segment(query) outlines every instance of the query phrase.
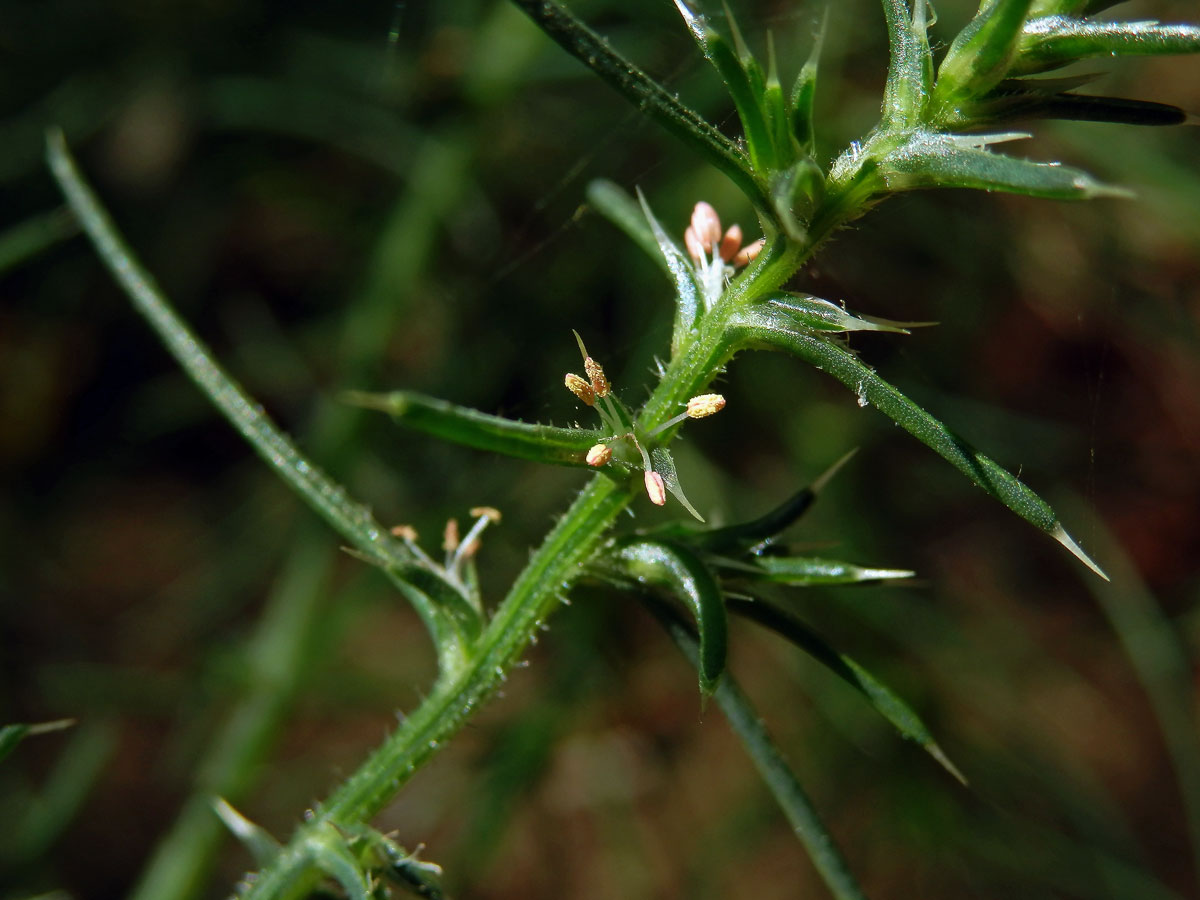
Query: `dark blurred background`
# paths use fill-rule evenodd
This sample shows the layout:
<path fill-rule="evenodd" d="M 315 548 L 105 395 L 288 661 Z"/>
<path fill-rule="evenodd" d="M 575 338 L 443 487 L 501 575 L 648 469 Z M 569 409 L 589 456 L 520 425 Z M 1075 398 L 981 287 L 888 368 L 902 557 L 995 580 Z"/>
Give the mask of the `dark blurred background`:
<path fill-rule="evenodd" d="M 486 503 L 505 513 L 480 553 L 486 595 L 497 599 L 584 476 L 446 446 L 338 404 L 341 389 L 414 388 L 492 412 L 567 425 L 579 415 L 561 380 L 579 361 L 570 329 L 578 328 L 631 404 L 639 401 L 670 335 L 670 290 L 654 265 L 584 203 L 587 182 L 601 177 L 644 190 L 661 221 L 679 233 L 700 197 L 751 231 L 752 213 L 732 188 L 501 3 L 49 2 L 0 4 L 0 230 L 0 408 L 0 722 L 78 719 L 74 729 L 30 739 L 0 765 L 0 895 L 127 896 L 194 789 L 220 785 L 239 809 L 281 837 L 365 755 L 432 682 L 432 653 L 415 615 L 275 479 L 175 367 L 71 227 L 41 159 L 44 128 L 59 124 L 133 246 L 198 333 L 311 455 L 391 523 L 412 523 L 435 551 L 444 520 Z M 1109 587 L 840 385 L 786 357 L 739 357 L 720 386 L 730 403 L 720 417 L 689 427 L 677 460 L 692 501 L 719 523 L 757 515 L 857 446 L 861 450 L 792 535 L 798 547 L 867 564 L 916 569 L 912 586 L 794 592 L 798 612 L 913 703 L 972 784 L 965 790 L 893 732 L 839 681 L 754 625 L 734 623 L 731 660 L 872 897 L 1196 897 L 1197 786 L 1192 665 L 1200 635 L 1200 134 L 1054 122 L 1014 153 L 1076 164 L 1137 191 L 1138 199 L 1073 205 L 960 191 L 892 199 L 830 244 L 794 285 L 871 315 L 941 323 L 908 336 L 856 335 L 850 344 L 881 373 L 1060 506 L 1067 526 L 1115 577 Z M 378 823 L 444 866 L 451 896 L 483 898 L 824 897 L 811 866 L 715 708 L 701 714 L 693 673 L 634 600 L 582 587 L 499 699 L 406 789 Z M 731 107 L 669 3 L 581 0 L 570 5 L 626 53 L 733 134 Z M 861 0 L 833 6 L 817 103 L 828 157 L 875 122 L 887 53 L 879 4 Z M 1200 59 L 1091 63 L 1104 76 L 1088 90 L 1200 108 Z M 786 79 L 808 54 L 821 5 L 739 1 L 739 23 L 755 48 L 773 31 Z M 191 879 L 197 897 L 224 897 L 253 860 L 234 840 L 210 833 L 212 870 Z M 1195 3 L 1156 1 L 1118 7 L 1126 18 L 1196 19 Z M 938 3 L 944 42 L 970 15 L 962 1 Z M 297 662 L 279 671 L 271 642 L 291 628 Z M 212 815 L 194 801 L 190 820 L 205 832 Z M 640 523 L 680 512 L 637 506 Z"/>

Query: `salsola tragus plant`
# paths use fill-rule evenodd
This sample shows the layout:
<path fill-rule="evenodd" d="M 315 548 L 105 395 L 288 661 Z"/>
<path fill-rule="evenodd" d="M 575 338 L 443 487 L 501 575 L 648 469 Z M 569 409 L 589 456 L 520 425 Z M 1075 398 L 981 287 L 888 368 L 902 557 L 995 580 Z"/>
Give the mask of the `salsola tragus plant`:
<path fill-rule="evenodd" d="M 819 148 L 814 111 L 821 40 L 800 66 L 778 60 L 769 39 L 765 65 L 749 49 L 730 14 L 721 27 L 682 0 L 675 0 L 682 19 L 729 92 L 743 131 L 735 140 L 693 112 L 555 2 L 514 0 L 548 35 L 731 179 L 754 207 L 761 236 L 722 229 L 718 213 L 701 201 L 683 233 L 656 220 L 647 201 L 606 182 L 592 185 L 589 200 L 662 265 L 675 297 L 671 342 L 648 400 L 635 408 L 579 339 L 584 375 L 566 374 L 566 388 L 596 415 L 596 428 L 564 428 L 513 421 L 410 392 L 348 395 L 348 401 L 387 412 L 402 424 L 442 439 L 542 463 L 578 467 L 587 482 L 498 604 L 482 597 L 475 571 L 476 549 L 496 511 L 480 507 L 466 536 L 448 530 L 441 562 L 424 551 L 411 527 L 387 528 L 301 454 L 176 316 L 149 273 L 141 267 L 74 166 L 60 134 L 49 138 L 50 165 L 100 255 L 181 364 L 260 454 L 371 565 L 379 567 L 422 616 L 438 651 L 439 677 L 418 709 L 281 844 L 222 800 L 215 811 L 256 854 L 263 868 L 242 887 L 248 897 L 301 897 L 331 879 L 352 897 L 367 898 L 395 885 L 437 897 L 439 872 L 370 827 L 369 820 L 501 684 L 545 622 L 582 578 L 599 579 L 643 594 L 698 670 L 700 690 L 724 711 L 836 897 L 862 897 L 854 878 L 726 668 L 726 615 L 737 611 L 777 629 L 861 691 L 901 734 L 920 743 L 947 769 L 958 774 L 915 713 L 857 662 L 839 653 L 791 613 L 760 595 L 760 585 L 849 584 L 912 574 L 787 553 L 778 537 L 814 500 L 823 478 L 750 523 L 708 528 L 684 493 L 669 447 L 685 423 L 717 413 L 724 402 L 711 385 L 742 350 L 772 350 L 790 354 L 842 381 L 862 406 L 874 407 L 935 451 L 987 493 L 1052 537 L 1103 578 L 1043 499 L 889 384 L 851 350 L 845 335 L 861 329 L 905 333 L 908 325 L 851 313 L 835 302 L 786 290 L 789 281 L 829 236 L 896 192 L 935 187 L 971 188 L 1066 200 L 1123 196 L 1124 192 L 1058 162 L 1034 162 L 1003 151 L 1023 136 L 1010 123 L 1039 117 L 1144 124 L 1181 123 L 1182 111 L 1153 102 L 1080 94 L 1086 78 L 1046 74 L 1085 58 L 1200 51 L 1200 27 L 1096 19 L 1110 3 L 1084 0 L 988 0 L 937 60 L 930 46 L 927 4 L 882 0 L 891 50 L 879 124 L 827 163 Z M 660 516 L 617 527 L 618 514 L 641 503 L 666 504 L 670 494 L 695 518 L 662 524 Z M 780 70 L 799 70 L 785 91 Z"/>

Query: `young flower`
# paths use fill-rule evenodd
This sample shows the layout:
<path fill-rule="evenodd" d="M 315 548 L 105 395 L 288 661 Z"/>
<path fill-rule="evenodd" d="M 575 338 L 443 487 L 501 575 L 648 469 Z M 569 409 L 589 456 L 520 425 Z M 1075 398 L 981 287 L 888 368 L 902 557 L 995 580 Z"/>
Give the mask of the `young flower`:
<path fill-rule="evenodd" d="M 684 233 L 684 241 L 708 305 L 714 304 L 722 294 L 728 279 L 736 268 L 748 264 L 760 251 L 764 242 L 760 240 L 742 247 L 743 233 L 737 224 L 732 225 L 722 234 L 720 220 L 714 208 L 706 202 L 700 201 L 695 204 L 690 222 Z"/>
<path fill-rule="evenodd" d="M 697 419 L 713 415 L 723 409 L 726 403 L 725 398 L 720 394 L 713 393 L 694 396 L 688 401 L 685 411 L 658 426 L 650 432 L 649 436 L 653 437 L 670 428 L 687 418 Z"/>

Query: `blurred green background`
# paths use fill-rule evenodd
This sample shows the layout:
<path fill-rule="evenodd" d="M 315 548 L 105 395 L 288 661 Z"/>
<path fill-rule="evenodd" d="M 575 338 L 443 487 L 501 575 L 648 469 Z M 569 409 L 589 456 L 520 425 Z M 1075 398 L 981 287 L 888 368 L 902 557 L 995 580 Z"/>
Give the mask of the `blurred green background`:
<path fill-rule="evenodd" d="M 445 519 L 486 503 L 505 513 L 480 554 L 487 596 L 497 598 L 584 477 L 443 445 L 337 403 L 341 389 L 414 388 L 492 412 L 567 425 L 579 415 L 561 377 L 579 363 L 570 329 L 578 328 L 630 404 L 639 402 L 670 336 L 670 292 L 655 266 L 584 204 L 591 178 L 642 188 L 661 221 L 680 233 L 697 198 L 753 229 L 738 194 L 503 4 L 473 0 L 361 4 L 62 2 L 0 3 L 0 305 L 0 722 L 77 718 L 75 729 L 30 739 L 0 766 L 0 895 L 126 896 L 196 785 L 219 784 L 242 811 L 280 836 L 354 767 L 431 682 L 434 658 L 417 620 L 378 575 L 339 551 L 337 538 L 293 499 L 175 368 L 70 226 L 41 158 L 44 128 L 59 124 L 133 245 L 198 332 L 304 449 L 391 523 L 412 523 L 434 551 Z M 941 323 L 908 336 L 855 335 L 851 345 L 885 376 L 1061 506 L 1067 526 L 1115 577 L 1110 588 L 832 380 L 780 356 L 742 356 L 720 386 L 730 403 L 719 417 L 689 427 L 677 460 L 692 501 L 719 523 L 759 514 L 854 447 L 862 449 L 793 534 L 798 546 L 862 563 L 918 570 L 916 585 L 795 593 L 800 613 L 914 704 L 972 784 L 962 789 L 825 672 L 753 625 L 734 623 L 731 659 L 872 897 L 1196 897 L 1196 787 L 1194 661 L 1200 629 L 1200 133 L 1052 123 L 1022 152 L 1079 165 L 1138 191 L 1137 201 L 1068 205 L 955 191 L 896 198 L 835 239 L 794 285 L 871 315 Z M 819 897 L 825 890 L 715 709 L 700 713 L 694 674 L 633 600 L 583 587 L 499 698 L 404 792 L 378 823 L 444 866 L 451 896 L 480 898 Z M 570 6 L 687 101 L 731 131 L 736 119 L 670 3 L 582 0 Z M 818 104 L 829 156 L 875 122 L 887 54 L 879 5 L 857 0 L 833 5 Z M 1200 108 L 1200 59 L 1118 62 L 1089 90 Z M 772 30 L 787 78 L 808 53 L 821 5 L 739 1 L 739 23 L 756 48 Z M 223 835 L 194 896 L 224 897 L 252 859 Z M 1195 3 L 1146 2 L 1121 13 L 1195 21 Z M 942 2 L 943 40 L 970 16 L 965 2 Z M 269 641 L 291 640 L 295 664 L 279 670 Z M 680 513 L 636 506 L 639 523 Z M 1148 661 L 1149 693 L 1126 648 Z"/>

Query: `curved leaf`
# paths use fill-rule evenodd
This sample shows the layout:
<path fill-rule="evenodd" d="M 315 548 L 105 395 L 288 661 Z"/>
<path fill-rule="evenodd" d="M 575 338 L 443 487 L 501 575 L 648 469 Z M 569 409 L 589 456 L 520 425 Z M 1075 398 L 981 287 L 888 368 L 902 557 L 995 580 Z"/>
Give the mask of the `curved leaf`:
<path fill-rule="evenodd" d="M 900 322 L 851 314 L 835 303 L 810 295 L 783 293 L 768 298 L 763 302 L 783 309 L 796 321 L 814 331 L 827 332 L 876 331 L 909 334 L 909 328 L 933 323 Z"/>
<path fill-rule="evenodd" d="M 1043 499 L 991 459 L 977 451 L 845 349 L 825 339 L 811 335 L 779 307 L 757 306 L 739 309 L 731 321 L 735 344 L 743 348 L 763 348 L 783 350 L 830 374 L 855 392 L 861 405 L 871 404 L 960 470 L 978 486 L 1027 521 L 1049 534 L 1097 574 L 1107 579 L 1103 572 L 1065 531 L 1054 511 Z"/>
<path fill-rule="evenodd" d="M 716 579 L 699 557 L 678 544 L 634 538 L 619 543 L 606 558 L 638 583 L 664 588 L 682 601 L 695 618 L 699 635 L 699 686 L 704 697 L 712 694 L 725 668 L 727 649 L 727 623 L 724 599 Z"/>
<path fill-rule="evenodd" d="M 730 610 L 751 619 L 781 635 L 828 668 L 844 681 L 862 694 L 874 709 L 890 723 L 901 736 L 918 744 L 956 779 L 965 785 L 967 781 L 960 771 L 946 756 L 923 721 L 909 705 L 852 658 L 837 651 L 796 616 L 762 600 L 747 601 L 730 599 Z"/>
<path fill-rule="evenodd" d="M 400 424 L 433 436 L 477 449 L 550 464 L 586 467 L 585 454 L 604 435 L 592 429 L 566 428 L 518 421 L 485 413 L 415 392 L 370 393 L 353 391 L 341 395 L 350 404 L 387 412 Z"/>

